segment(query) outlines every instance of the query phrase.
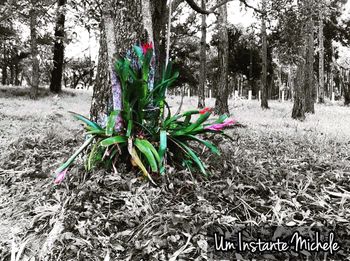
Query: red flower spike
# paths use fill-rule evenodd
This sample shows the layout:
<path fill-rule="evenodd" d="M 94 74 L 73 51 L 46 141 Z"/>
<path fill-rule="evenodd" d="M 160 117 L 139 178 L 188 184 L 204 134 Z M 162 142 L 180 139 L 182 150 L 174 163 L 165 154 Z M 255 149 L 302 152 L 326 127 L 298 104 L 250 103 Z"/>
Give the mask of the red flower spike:
<path fill-rule="evenodd" d="M 141 45 L 142 51 L 143 49 L 143 53 L 144 55 L 146 54 L 148 50 L 153 50 L 153 46 L 152 42 L 148 42 L 150 43 L 145 43 Z"/>
<path fill-rule="evenodd" d="M 204 114 L 208 112 L 211 112 L 213 110 L 210 108 L 206 107 L 198 112 L 200 113 L 198 114 Z"/>

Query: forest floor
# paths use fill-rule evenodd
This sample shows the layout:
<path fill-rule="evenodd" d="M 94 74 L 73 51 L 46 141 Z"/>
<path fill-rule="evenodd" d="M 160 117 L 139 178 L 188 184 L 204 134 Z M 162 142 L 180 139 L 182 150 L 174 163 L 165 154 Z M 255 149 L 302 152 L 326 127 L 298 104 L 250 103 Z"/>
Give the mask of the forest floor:
<path fill-rule="evenodd" d="M 247 127 L 228 130 L 235 142 L 220 139 L 212 140 L 223 150 L 220 157 L 207 155 L 205 150 L 201 156 L 214 174 L 212 178 L 206 180 L 197 175 L 192 176 L 188 172 L 172 170 L 157 186 L 144 182 L 136 172 L 122 172 L 119 176 L 99 169 L 86 175 L 81 158 L 69 172 L 68 178 L 60 185 L 55 185 L 50 175 L 83 141 L 83 129 L 80 123 L 72 119 L 68 111 L 89 115 L 91 93 L 84 91 L 67 91 L 59 96 L 51 95 L 43 89 L 39 100 L 31 101 L 23 88 L 0 87 L 0 260 L 31 260 L 35 257 L 50 260 L 211 260 L 213 251 L 207 251 L 212 247 L 206 239 L 207 232 L 215 224 L 220 223 L 213 229 L 226 228 L 235 228 L 248 224 L 267 228 L 274 236 L 282 236 L 276 226 L 301 227 L 305 230 L 325 226 L 335 232 L 340 248 L 336 253 L 301 251 L 297 254 L 260 252 L 258 260 L 305 260 L 350 260 L 350 108 L 335 104 L 316 105 L 316 114 L 308 115 L 304 122 L 291 120 L 292 102 L 269 101 L 270 110 L 261 110 L 258 101 L 236 100 L 229 101 L 231 116 Z M 231 252 L 229 260 L 242 260 L 254 256 L 248 252 Z M 197 99 L 185 98 L 183 109 L 196 107 Z M 175 112 L 179 103 L 179 97 L 169 97 L 169 102 Z M 214 105 L 214 99 L 207 101 L 209 107 Z"/>

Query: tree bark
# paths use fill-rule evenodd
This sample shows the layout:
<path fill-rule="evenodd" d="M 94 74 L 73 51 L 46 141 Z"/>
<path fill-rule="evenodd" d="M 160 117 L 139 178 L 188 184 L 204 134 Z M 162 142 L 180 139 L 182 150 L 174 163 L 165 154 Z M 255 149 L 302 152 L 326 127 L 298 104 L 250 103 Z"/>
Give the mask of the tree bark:
<path fill-rule="evenodd" d="M 344 76 L 345 80 L 343 80 L 344 96 L 344 104 L 345 106 L 349 106 L 350 104 L 350 70 L 348 70 L 349 71 L 345 72 L 345 74 Z M 347 74 L 349 75 L 346 75 Z"/>
<path fill-rule="evenodd" d="M 323 24 L 323 6 L 321 1 L 320 0 L 319 17 L 319 24 L 318 33 L 319 53 L 319 83 L 318 102 L 320 103 L 324 103 L 325 91 L 325 85 L 324 66 L 324 43 Z"/>
<path fill-rule="evenodd" d="M 123 3 L 116 1 L 108 1 L 104 2 L 102 20 L 100 26 L 101 35 L 100 38 L 100 45 L 98 66 L 98 70 L 94 88 L 91 109 L 91 118 L 103 126 L 105 125 L 107 116 L 112 110 L 121 109 L 121 86 L 114 70 L 114 65 L 116 57 L 124 57 L 128 50 L 131 50 L 132 46 L 143 40 L 150 41 L 153 37 L 152 33 L 143 30 L 152 28 L 151 19 L 145 19 L 145 15 L 149 18 L 150 10 L 142 10 L 146 7 L 150 8 L 150 2 L 144 3 L 150 0 L 131 0 Z M 116 128 L 120 130 L 122 122 L 120 117 L 116 119 Z M 148 24 L 144 25 L 146 21 Z"/>
<path fill-rule="evenodd" d="M 198 101 L 198 108 L 204 108 L 205 106 L 205 96 L 206 76 L 206 33 L 207 35 L 206 26 L 206 15 L 202 14 L 201 17 L 201 32 L 200 53 L 200 73 L 199 80 Z M 206 0 L 201 0 L 201 5 L 202 9 L 206 9 Z"/>
<path fill-rule="evenodd" d="M 314 106 L 315 99 L 314 82 L 314 71 L 313 67 L 314 61 L 314 24 L 312 16 L 313 8 L 313 0 L 308 0 L 307 3 L 308 16 L 307 21 L 307 48 L 306 52 L 305 85 L 305 112 L 310 113 L 315 113 Z"/>
<path fill-rule="evenodd" d="M 304 85 L 305 77 L 304 71 L 305 69 L 305 62 L 304 58 L 301 58 L 299 62 L 295 79 L 294 84 L 294 98 L 293 96 L 294 103 L 292 113 L 292 117 L 293 119 L 297 119 L 303 121 L 305 118 L 305 83 Z M 306 52 L 305 47 L 304 45 L 301 49 L 300 53 L 304 53 Z"/>
<path fill-rule="evenodd" d="M 2 85 L 6 85 L 7 83 L 7 54 L 6 44 L 4 40 L 3 47 L 4 45 L 3 52 L 3 57 L 2 74 Z"/>
<path fill-rule="evenodd" d="M 261 36 L 262 38 L 262 67 L 261 88 L 261 108 L 263 109 L 267 109 L 269 108 L 268 103 L 268 95 L 267 74 L 267 43 L 266 22 L 266 18 L 264 13 L 262 16 Z M 263 3 L 263 9 L 264 7 L 266 2 L 264 0 Z"/>
<path fill-rule="evenodd" d="M 30 96 L 32 99 L 36 99 L 38 95 L 39 81 L 39 60 L 38 58 L 39 54 L 37 44 L 37 33 L 36 29 L 37 25 L 37 13 L 34 0 L 32 0 L 31 4 L 32 6 L 30 12 L 30 29 L 31 45 L 32 67 L 32 68 L 31 91 Z"/>
<path fill-rule="evenodd" d="M 225 113 L 229 114 L 228 101 L 228 54 L 229 48 L 228 41 L 227 18 L 227 3 L 219 7 L 218 23 L 219 31 L 219 38 L 220 38 L 218 46 L 219 74 L 219 79 L 217 87 L 215 107 L 215 113 L 218 114 L 225 114 Z"/>
<path fill-rule="evenodd" d="M 64 40 L 65 28 L 64 30 L 65 22 L 65 7 L 67 0 L 58 0 L 57 3 L 58 4 L 57 11 L 57 17 L 55 31 L 54 53 L 53 58 L 53 69 L 51 75 L 50 91 L 54 93 L 60 93 L 62 90 L 62 75 L 63 71 L 64 53 Z"/>
<path fill-rule="evenodd" d="M 155 81 L 159 81 L 162 75 L 162 71 L 165 67 L 166 55 L 166 27 L 169 15 L 171 15 L 167 6 L 167 1 L 159 0 L 152 0 L 150 4 L 151 4 L 150 8 L 152 12 L 153 36 L 153 42 L 155 50 L 155 65 L 156 69 L 155 76 Z M 172 10 L 174 10 L 173 8 L 177 6 L 173 6 Z"/>

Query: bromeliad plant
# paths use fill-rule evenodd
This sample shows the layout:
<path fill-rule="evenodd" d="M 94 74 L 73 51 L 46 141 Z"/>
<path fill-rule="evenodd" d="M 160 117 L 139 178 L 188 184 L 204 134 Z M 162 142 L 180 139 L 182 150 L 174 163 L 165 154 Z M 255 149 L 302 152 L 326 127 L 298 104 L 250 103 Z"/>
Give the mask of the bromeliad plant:
<path fill-rule="evenodd" d="M 86 124 L 87 138 L 84 144 L 61 166 L 55 172 L 55 182 L 59 183 L 64 179 L 68 168 L 79 154 L 87 148 L 86 169 L 90 170 L 100 164 L 116 169 L 116 164 L 121 161 L 131 162 L 132 165 L 137 167 L 142 171 L 143 175 L 153 182 L 150 172 L 164 174 L 166 170 L 167 160 L 172 159 L 172 163 L 184 166 L 191 170 L 197 166 L 203 175 L 208 175 L 205 165 L 191 146 L 192 142 L 197 142 L 207 147 L 213 153 L 219 155 L 219 150 L 215 145 L 200 136 L 205 133 L 225 134 L 222 129 L 235 123 L 224 114 L 215 120 L 209 120 L 212 110 L 208 108 L 201 110 L 193 110 L 178 114 L 172 115 L 166 100 L 166 90 L 177 80 L 179 73 L 172 73 L 172 65 L 170 61 L 164 71 L 160 81 L 153 85 L 152 75 L 155 70 L 152 66 L 153 52 L 152 44 L 145 44 L 141 46 L 133 46 L 134 58 L 130 55 L 124 58 L 118 59 L 115 64 L 115 68 L 122 91 L 122 110 L 113 110 L 107 118 L 105 126 L 100 125 L 79 114 L 72 113 L 75 118 L 82 121 Z M 121 125 L 117 119 L 120 115 L 122 120 Z M 199 116 L 193 121 L 192 116 Z"/>

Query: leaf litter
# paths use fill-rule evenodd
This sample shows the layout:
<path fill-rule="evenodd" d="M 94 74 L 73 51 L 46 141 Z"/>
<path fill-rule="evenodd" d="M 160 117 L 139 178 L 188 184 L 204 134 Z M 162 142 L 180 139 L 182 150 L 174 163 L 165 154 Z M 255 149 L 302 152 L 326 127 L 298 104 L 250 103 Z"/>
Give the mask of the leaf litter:
<path fill-rule="evenodd" d="M 235 142 L 223 139 L 212 139 L 223 151 L 222 155 L 206 158 L 206 164 L 215 175 L 206 181 L 198 175 L 173 169 L 169 175 L 157 179 L 158 187 L 146 182 L 139 175 L 120 166 L 116 175 L 102 170 L 96 170 L 86 174 L 81 160 L 70 170 L 67 180 L 60 185 L 54 185 L 49 175 L 61 160 L 78 146 L 81 133 L 75 126 L 70 135 L 58 135 L 57 117 L 47 119 L 36 127 L 25 128 L 21 137 L 11 137 L 11 142 L 2 144 L 0 160 L 0 260 L 9 260 L 13 258 L 28 260 L 32 257 L 50 260 L 208 260 L 206 229 L 216 221 L 229 226 L 240 224 L 255 224 L 260 226 L 295 225 L 310 227 L 326 223 L 333 224 L 337 231 L 342 230 L 341 241 L 343 245 L 349 246 L 349 230 L 350 210 L 349 201 L 350 189 L 349 144 L 347 140 L 325 139 L 314 134 L 294 133 L 250 127 L 232 130 L 232 136 L 237 137 Z M 346 260 L 346 251 L 337 253 L 333 260 Z M 265 260 L 279 259 L 278 255 L 264 256 Z M 305 259 L 312 254 L 305 252 Z M 57 128 L 44 128 L 53 125 Z"/>

